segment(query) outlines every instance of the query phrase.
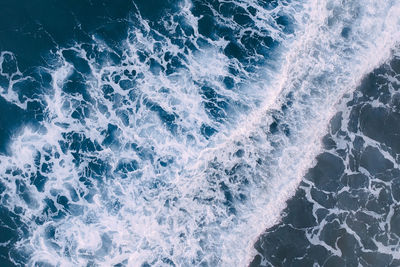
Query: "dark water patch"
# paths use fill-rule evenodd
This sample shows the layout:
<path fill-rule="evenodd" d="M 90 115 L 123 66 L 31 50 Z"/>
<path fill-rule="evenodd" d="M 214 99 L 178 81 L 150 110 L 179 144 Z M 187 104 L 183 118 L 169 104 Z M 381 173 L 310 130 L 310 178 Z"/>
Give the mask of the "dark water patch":
<path fill-rule="evenodd" d="M 342 186 L 339 180 L 344 170 L 344 164 L 340 158 L 329 153 L 323 153 L 317 157 L 318 163 L 315 167 L 311 169 L 307 175 L 307 178 L 314 183 L 316 187 L 320 188 L 323 190 L 333 192 L 340 190 Z"/>
<path fill-rule="evenodd" d="M 360 166 L 363 167 L 368 170 L 371 175 L 376 175 L 376 174 L 384 172 L 385 170 L 393 168 L 393 163 L 385 158 L 380 152 L 379 149 L 369 146 L 364 150 L 364 151 L 361 157 L 361 159 Z"/>
<path fill-rule="evenodd" d="M 326 135 L 326 137 L 325 135 L 323 139 L 322 142 L 323 140 L 323 145 L 326 150 L 336 149 L 337 147 L 337 146 L 336 142 L 332 139 L 330 135 Z"/>
<path fill-rule="evenodd" d="M 255 247 L 259 254 L 249 266 L 311 266 L 315 264 L 319 266 L 396 266 L 398 260 L 393 257 L 400 239 L 400 210 L 398 203 L 400 196 L 400 171 L 394 166 L 399 163 L 397 143 L 400 126 L 397 110 L 390 107 L 392 100 L 386 101 L 393 96 L 385 89 L 392 84 L 390 80 L 382 80 L 385 74 L 392 75 L 392 69 L 387 66 L 396 64 L 400 60 L 396 57 L 388 64 L 384 64 L 366 77 L 347 104 L 347 110 L 343 110 L 330 120 L 330 132 L 324 138 L 325 151 L 316 158 L 316 165 L 308 171 L 294 197 L 288 201 L 281 222 L 266 231 L 256 242 Z M 343 143 L 347 149 L 336 148 L 332 143 Z M 377 107 L 369 103 L 376 98 L 382 104 Z M 341 130 L 344 121 L 350 121 L 346 131 Z M 372 144 L 367 137 L 377 142 Z M 332 250 L 336 251 L 338 255 L 333 254 Z M 384 246 L 385 250 L 378 246 Z"/>
<path fill-rule="evenodd" d="M 280 266 L 283 262 L 288 261 L 292 262 L 292 264 L 301 263 L 297 259 L 304 255 L 306 251 L 307 241 L 305 234 L 302 230 L 298 230 L 294 228 L 289 225 L 283 225 L 271 228 L 270 233 L 271 234 L 260 240 L 255 244 L 256 248 L 259 248 L 264 250 L 268 250 L 269 254 L 266 254 L 260 254 L 265 258 L 267 258 L 269 263 L 273 266 Z M 249 266 L 258 266 L 254 260 Z M 271 258 L 270 254 L 274 255 Z"/>
<path fill-rule="evenodd" d="M 156 22 L 161 18 L 167 13 L 172 13 L 177 11 L 176 1 L 166 0 L 135 0 L 134 2 L 137 6 L 139 10 L 141 15 L 145 18 L 150 20 L 151 21 Z"/>
<path fill-rule="evenodd" d="M 200 20 L 199 18 L 198 24 L 199 30 L 198 28 L 199 33 L 209 38 L 213 39 L 212 33 L 213 35 L 214 31 L 215 28 L 216 24 L 216 23 L 212 15 L 204 15 Z"/>
<path fill-rule="evenodd" d="M 400 154 L 400 140 L 398 137 L 400 134 L 400 130 L 397 126 L 400 122 L 400 114 L 396 112 L 392 112 L 391 109 L 382 107 L 374 108 L 370 105 L 366 105 L 361 109 L 360 118 L 359 116 L 360 126 L 361 130 L 365 133 L 365 135 L 373 139 L 386 145 L 392 149 L 393 153 Z"/>
<path fill-rule="evenodd" d="M 216 129 L 208 125 L 202 124 L 201 128 L 200 129 L 202 135 L 207 139 L 208 139 L 216 133 L 219 132 Z"/>
<path fill-rule="evenodd" d="M 102 133 L 105 137 L 102 143 L 105 147 L 111 147 L 116 148 L 116 149 L 120 147 L 119 138 L 118 138 L 121 133 L 121 131 L 118 126 L 117 126 L 113 124 L 109 123 L 107 127 L 107 130 L 104 130 Z"/>
<path fill-rule="evenodd" d="M 47 177 L 43 175 L 38 171 L 37 170 L 36 174 L 32 175 L 31 179 L 31 183 L 36 187 L 39 192 L 43 192 L 45 184 L 48 179 Z M 46 166 L 44 163 L 43 166 Z"/>
<path fill-rule="evenodd" d="M 18 69 L 18 66 L 17 61 L 14 55 L 12 54 L 8 54 L 8 53 L 3 55 L 3 61 L 1 65 L 1 72 L 4 76 L 4 74 L 9 77 L 11 77 L 12 74 L 17 73 Z"/>
<path fill-rule="evenodd" d="M 114 1 L 108 0 L 92 1 L 88 0 L 78 1 L 76 0 L 67 2 L 58 0 L 30 1 L 25 0 L 17 3 L 10 1 L 2 3 L 0 7 L 4 12 L 5 15 L 0 18 L 0 50 L 13 52 L 18 60 L 19 66 L 23 71 L 31 67 L 39 65 L 46 65 L 45 59 L 42 56 L 52 49 L 60 46 L 64 46 L 75 41 L 79 43 L 85 43 L 91 40 L 91 34 L 95 33 L 111 46 L 116 48 L 119 41 L 126 37 L 128 26 L 128 15 L 134 9 L 132 1 L 126 0 L 120 0 Z"/>
<path fill-rule="evenodd" d="M 293 24 L 290 22 L 294 21 L 287 15 L 285 15 L 281 14 L 276 17 L 276 21 L 279 26 L 280 26 L 283 31 L 284 32 L 288 34 L 293 34 L 294 30 L 293 28 Z"/>
<path fill-rule="evenodd" d="M 31 122 L 37 125 L 34 121 L 30 120 L 32 114 L 7 101 L 2 97 L 0 95 L 0 109 L 1 107 L 0 116 L 0 153 L 7 154 L 11 152 L 9 149 L 8 144 L 13 136 L 17 135 L 17 129 L 23 125 Z"/>
<path fill-rule="evenodd" d="M 349 27 L 343 27 L 342 31 L 341 32 L 341 36 L 347 39 L 347 37 L 348 39 L 351 33 L 351 28 Z"/>
<path fill-rule="evenodd" d="M 74 96 L 80 95 L 82 96 L 84 100 L 89 101 L 91 100 L 90 94 L 87 90 L 86 79 L 87 78 L 80 73 L 74 70 L 68 78 L 68 80 L 63 84 L 63 88 L 62 88 L 64 92 L 70 94 Z"/>
<path fill-rule="evenodd" d="M 17 256 L 12 258 L 19 263 L 24 255 L 17 253 L 12 249 L 12 245 L 22 236 L 26 236 L 28 232 L 28 227 L 22 222 L 20 217 L 17 212 L 12 211 L 2 206 L 0 209 L 0 238 L 2 243 L 3 243 L 0 247 L 0 262 L 2 266 L 16 266 L 11 260 L 11 256 Z"/>
<path fill-rule="evenodd" d="M 64 50 L 62 53 L 64 58 L 69 62 L 73 64 L 75 69 L 80 73 L 85 74 L 90 74 L 91 71 L 89 65 L 87 61 L 80 56 L 79 55 L 76 51 L 70 50 Z"/>
<path fill-rule="evenodd" d="M 312 227 L 317 225 L 316 220 L 316 219 L 312 214 L 312 210 L 313 206 L 311 203 L 307 203 L 305 200 L 306 200 L 304 192 L 300 191 L 298 191 L 295 196 L 296 200 L 303 200 L 296 204 L 293 200 L 288 202 L 288 206 L 290 209 L 290 213 L 288 213 L 286 218 L 287 220 L 291 225 L 293 227 L 297 229 L 303 229 Z"/>

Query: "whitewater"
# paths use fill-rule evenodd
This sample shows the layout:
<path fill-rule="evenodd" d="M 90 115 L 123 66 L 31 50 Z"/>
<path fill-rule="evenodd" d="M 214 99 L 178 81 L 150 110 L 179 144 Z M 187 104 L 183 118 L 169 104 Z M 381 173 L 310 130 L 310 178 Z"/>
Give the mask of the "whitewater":
<path fill-rule="evenodd" d="M 217 23 L 232 30 L 239 41 L 237 46 L 245 46 L 245 36 L 262 36 L 264 49 L 241 57 L 230 41 L 215 34 L 207 35 L 201 27 L 203 16 L 194 14 L 195 1 L 180 1 L 177 6 L 178 11 L 164 16 L 157 28 L 136 11 L 129 19 L 130 27 L 127 38 L 120 45 L 123 54 L 116 60 L 114 50 L 96 34 L 91 35 L 91 41 L 58 48 L 46 53 L 47 65 L 35 67 L 34 75 L 25 75 L 16 67 L 11 72 L 3 66 L 11 62 L 19 63 L 11 51 L 2 51 L 0 59 L 1 75 L 9 81 L 1 86 L 1 96 L 20 110 L 28 110 L 31 100 L 43 108 L 34 116 L 39 122 L 29 122 L 20 126 L 7 144 L 7 153 L 0 155 L 0 171 L 2 178 L 2 206 L 17 213 L 23 226 L 9 256 L 15 265 L 46 266 L 247 266 L 255 255 L 254 243 L 264 231 L 279 222 L 287 200 L 293 196 L 307 170 L 315 165 L 315 158 L 322 149 L 321 141 L 341 99 L 354 91 L 364 76 L 392 58 L 400 40 L 400 1 L 280 1 L 266 6 L 259 1 L 220 1 L 242 9 L 252 21 L 251 26 L 239 22 L 211 4 L 205 4 Z M 40 89 L 31 99 L 22 95 L 21 85 L 38 77 L 41 82 Z"/>

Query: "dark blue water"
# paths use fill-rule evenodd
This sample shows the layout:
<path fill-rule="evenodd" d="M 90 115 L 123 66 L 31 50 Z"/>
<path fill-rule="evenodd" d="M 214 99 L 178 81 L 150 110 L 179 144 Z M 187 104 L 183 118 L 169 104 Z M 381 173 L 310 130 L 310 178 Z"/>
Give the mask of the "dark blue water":
<path fill-rule="evenodd" d="M 354 93 L 343 99 L 342 109 L 330 120 L 329 133 L 323 137 L 324 150 L 317 156 L 315 166 L 308 171 L 294 197 L 289 200 L 281 222 L 268 230 L 259 238 L 255 246 L 259 253 L 249 266 L 312 266 L 316 264 L 322 266 L 399 266 L 400 262 L 398 258 L 399 226 L 400 172 L 398 168 L 400 148 L 399 143 L 400 120 L 399 105 L 399 84 L 388 81 L 387 77 L 396 77 L 399 73 L 399 57 L 395 56 L 390 62 L 379 67 L 365 77 Z"/>
<path fill-rule="evenodd" d="M 398 40 L 400 9 L 397 3 L 360 2 L 336 3 L 328 1 L 217 1 L 211 0 L 171 1 L 151 0 L 5 1 L 0 4 L 0 129 L 0 266 L 247 266 L 399 266 L 400 180 L 400 113 Z"/>

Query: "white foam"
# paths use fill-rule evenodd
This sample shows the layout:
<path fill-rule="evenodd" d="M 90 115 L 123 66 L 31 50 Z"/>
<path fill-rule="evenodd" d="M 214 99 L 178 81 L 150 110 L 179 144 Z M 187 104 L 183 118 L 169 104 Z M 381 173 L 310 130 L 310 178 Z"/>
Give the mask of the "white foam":
<path fill-rule="evenodd" d="M 150 25 L 145 21 L 131 33 L 124 56 L 125 66 L 115 66 L 110 63 L 100 67 L 93 59 L 88 59 L 93 74 L 85 80 L 94 103 L 85 104 L 92 114 L 82 123 L 71 117 L 74 107 L 81 106 L 82 96 L 65 94 L 61 87 L 69 78 L 73 70 L 58 51 L 62 63 L 52 71 L 54 95 L 47 98 L 48 114 L 45 123 L 48 133 L 33 133 L 27 128 L 11 145 L 14 152 L 11 160 L 1 157 L 2 168 L 11 165 L 22 169 L 28 163 L 34 166 L 30 155 L 48 145 L 61 154 L 60 159 L 52 158 L 53 168 L 43 192 L 37 192 L 33 185 L 27 185 L 39 205 L 33 210 L 17 196 L 12 196 L 9 201 L 10 208 L 16 204 L 25 208 L 24 220 L 31 225 L 32 242 L 21 241 L 19 245 L 33 249 L 30 266 L 40 259 L 56 265 L 84 265 L 91 260 L 103 266 L 109 266 L 125 261 L 128 266 L 140 266 L 144 261 L 159 266 L 167 264 L 166 258 L 181 266 L 207 264 L 211 266 L 235 266 L 248 264 L 254 254 L 252 246 L 258 235 L 277 222 L 287 199 L 292 196 L 303 175 L 320 149 L 320 141 L 337 102 L 344 93 L 354 89 L 362 76 L 390 56 L 390 50 L 400 38 L 399 4 L 368 0 L 361 4 L 348 2 L 342 3 L 314 0 L 303 5 L 280 6 L 273 11 L 266 11 L 252 2 L 259 12 L 255 19 L 259 28 L 265 27 L 282 43 L 274 67 L 265 66 L 254 73 L 246 72 L 240 62 L 226 57 L 222 52 L 226 41 L 212 41 L 210 47 L 186 54 L 166 38 L 158 42 L 149 34 Z M 29 223 L 31 219 L 40 216 L 45 196 L 54 199 L 53 191 L 69 196 L 67 183 L 84 195 L 91 191 L 77 180 L 94 157 L 110 163 L 111 173 L 104 173 L 101 182 L 93 179 L 95 194 L 92 203 L 82 197 L 74 204 L 83 206 L 83 214 L 75 216 L 71 214 L 59 221 L 49 222 L 42 226 Z M 68 124 L 68 131 L 75 131 L 101 143 L 105 138 L 103 132 L 111 122 L 122 130 L 117 144 L 100 151 L 83 153 L 83 163 L 76 167 L 71 153 L 63 154 L 59 145 L 64 129 L 59 123 Z M 234 103 L 222 123 L 212 119 L 205 111 L 199 85 L 209 85 L 220 95 Z M 154 71 L 139 59 L 137 53 L 139 49 L 147 52 L 166 67 L 161 57 L 167 50 L 174 55 L 184 54 L 184 67 L 170 75 Z M 120 74 L 125 70 L 135 70 L 143 76 L 136 79 L 136 97 L 132 100 L 127 92 L 111 81 L 114 72 Z M 284 37 L 277 25 L 269 23 L 278 12 L 292 12 L 297 26 L 295 34 Z M 156 112 L 150 112 L 145 103 L 149 99 L 171 114 L 177 114 L 175 133 L 167 129 Z M 114 171 L 121 159 L 136 160 L 140 168 L 130 172 L 126 178 Z M 109 84 L 127 103 L 116 103 L 105 98 L 100 86 Z M 287 125 L 291 135 L 269 133 L 269 128 L 274 116 L 280 117 L 280 125 Z M 200 129 L 203 123 L 218 129 L 219 133 L 208 140 L 202 135 Z M 182 5 L 182 14 L 189 25 L 197 26 L 197 19 L 190 14 L 190 4 Z M 243 84 L 230 91 L 222 85 L 222 79 L 226 75 Z M 48 245 L 45 230 L 51 223 L 58 231 L 53 241 L 57 246 Z M 229 212 L 222 181 L 230 191 L 236 213 Z M 283 113 L 278 112 L 290 92 L 293 104 Z M 341 32 L 344 26 L 351 27 L 349 38 L 342 38 Z M 129 123 L 123 123 L 118 111 L 129 113 Z M 238 76 L 229 75 L 228 66 L 233 66 L 240 71 Z M 220 17 L 221 23 L 236 26 L 232 21 Z M 88 57 L 78 45 L 75 49 L 83 58 Z M 133 142 L 141 149 L 139 153 L 130 147 Z M 240 148 L 244 151 L 242 157 L 234 156 Z M 61 108 L 65 101 L 70 102 L 70 108 Z M 160 160 L 168 162 L 166 167 L 159 165 Z M 107 112 L 99 110 L 100 105 L 107 107 Z M 15 190 L 10 180 L 8 191 Z M 246 197 L 245 201 L 238 200 L 241 194 Z M 113 244 L 102 239 L 106 235 Z M 171 18 L 171 30 L 176 24 Z"/>

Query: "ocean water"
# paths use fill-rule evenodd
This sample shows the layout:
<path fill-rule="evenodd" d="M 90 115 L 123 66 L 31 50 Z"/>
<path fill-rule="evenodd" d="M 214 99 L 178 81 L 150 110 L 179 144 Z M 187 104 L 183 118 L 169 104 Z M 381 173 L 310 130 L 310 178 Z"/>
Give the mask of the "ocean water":
<path fill-rule="evenodd" d="M 400 266 L 400 1 L 269 0 L 84 0 L 64 1 L 58 0 L 18 1 L 2 0 L 0 4 L 2 15 L 0 19 L 0 266 Z"/>
<path fill-rule="evenodd" d="M 279 223 L 270 228 L 260 236 L 255 246 L 258 253 L 249 266 L 399 266 L 400 262 L 399 240 L 400 232 L 400 213 L 399 209 L 400 187 L 399 151 L 400 147 L 400 138 L 399 89 L 400 57 L 396 53 L 392 58 L 365 76 L 354 92 L 346 95 L 341 101 L 339 110 L 330 121 L 328 133 L 323 137 L 323 149 L 316 158 L 314 166 L 308 170 L 294 196 L 289 200 Z"/>

